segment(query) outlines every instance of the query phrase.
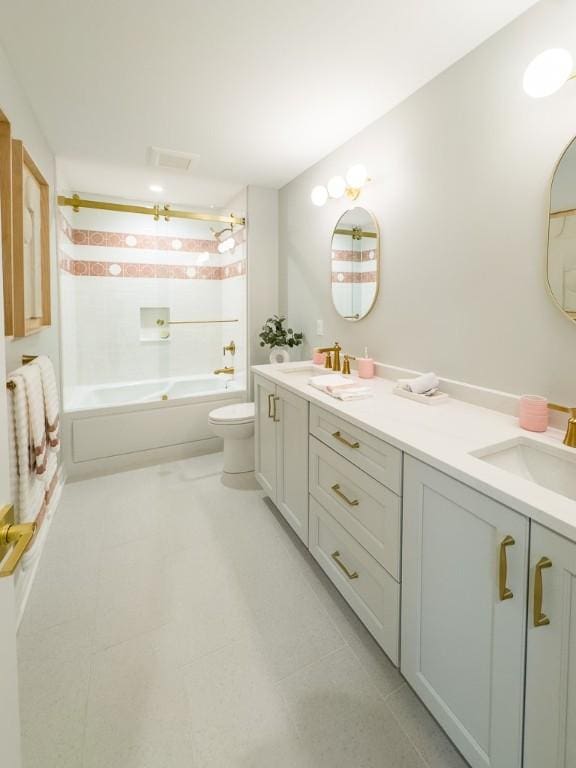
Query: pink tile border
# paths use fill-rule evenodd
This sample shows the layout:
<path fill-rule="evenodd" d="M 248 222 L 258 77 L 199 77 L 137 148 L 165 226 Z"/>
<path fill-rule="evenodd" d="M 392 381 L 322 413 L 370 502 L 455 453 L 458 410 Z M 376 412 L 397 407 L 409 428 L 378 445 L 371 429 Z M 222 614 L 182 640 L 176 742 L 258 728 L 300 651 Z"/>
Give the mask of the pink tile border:
<path fill-rule="evenodd" d="M 246 260 L 240 260 L 225 266 L 207 266 L 159 264 L 142 263 L 81 260 L 70 259 L 61 250 L 59 261 L 60 269 L 76 277 L 146 278 L 197 280 L 221 280 L 246 275 Z"/>
<path fill-rule="evenodd" d="M 332 261 L 338 261 L 361 262 L 368 263 L 371 261 L 366 255 L 371 251 L 369 250 L 362 253 L 350 250 L 332 250 Z"/>
<path fill-rule="evenodd" d="M 376 273 L 373 271 L 354 273 L 356 272 L 342 271 L 332 271 L 332 283 L 376 283 Z M 338 279 L 341 274 L 342 278 Z"/>

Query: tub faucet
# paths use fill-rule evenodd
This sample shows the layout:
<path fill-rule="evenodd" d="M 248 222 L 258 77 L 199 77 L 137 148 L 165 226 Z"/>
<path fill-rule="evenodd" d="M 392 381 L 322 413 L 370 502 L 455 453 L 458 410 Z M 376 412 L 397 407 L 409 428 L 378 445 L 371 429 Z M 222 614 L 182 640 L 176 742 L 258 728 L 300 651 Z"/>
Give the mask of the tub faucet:
<path fill-rule="evenodd" d="M 234 367 L 229 366 L 225 366 L 225 367 L 214 370 L 213 373 L 217 375 L 220 374 L 227 374 L 232 375 L 236 372 L 235 371 Z"/>

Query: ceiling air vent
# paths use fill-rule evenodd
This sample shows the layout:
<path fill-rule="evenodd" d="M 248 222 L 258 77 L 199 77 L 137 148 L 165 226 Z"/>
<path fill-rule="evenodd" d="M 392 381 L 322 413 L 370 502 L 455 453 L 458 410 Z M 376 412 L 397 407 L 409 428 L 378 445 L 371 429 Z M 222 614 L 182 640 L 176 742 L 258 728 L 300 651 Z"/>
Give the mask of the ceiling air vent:
<path fill-rule="evenodd" d="M 199 155 L 174 150 L 155 147 L 149 147 L 149 164 L 155 167 L 172 170 L 177 170 L 190 172 L 199 158 Z"/>

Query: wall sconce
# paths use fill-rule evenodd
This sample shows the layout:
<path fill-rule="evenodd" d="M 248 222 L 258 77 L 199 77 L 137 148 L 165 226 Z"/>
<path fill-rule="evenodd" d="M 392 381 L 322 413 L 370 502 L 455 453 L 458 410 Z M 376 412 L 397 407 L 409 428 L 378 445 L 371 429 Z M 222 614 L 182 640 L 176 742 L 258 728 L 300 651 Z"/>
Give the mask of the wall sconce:
<path fill-rule="evenodd" d="M 523 81 L 524 91 L 533 98 L 540 98 L 548 96 L 556 92 L 570 79 L 576 77 L 573 71 L 573 60 L 570 52 L 564 49 L 557 48 L 546 50 L 534 58 L 525 70 Z"/>
<path fill-rule="evenodd" d="M 330 179 L 326 186 L 320 185 L 313 187 L 311 194 L 311 201 L 318 206 L 322 206 L 327 202 L 328 198 L 337 199 L 341 198 L 344 194 L 352 200 L 356 200 L 360 194 L 362 188 L 369 180 L 365 166 L 361 164 L 357 164 L 350 167 L 346 174 L 346 178 L 339 176 L 335 176 Z"/>

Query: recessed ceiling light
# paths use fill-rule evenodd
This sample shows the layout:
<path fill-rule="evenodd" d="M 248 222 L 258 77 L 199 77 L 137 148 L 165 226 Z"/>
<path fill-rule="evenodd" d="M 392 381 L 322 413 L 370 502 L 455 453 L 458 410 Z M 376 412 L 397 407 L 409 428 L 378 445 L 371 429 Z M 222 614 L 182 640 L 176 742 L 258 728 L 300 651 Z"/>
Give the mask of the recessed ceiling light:
<path fill-rule="evenodd" d="M 149 185 L 149 190 L 153 192 L 160 193 L 164 191 L 162 186 L 156 184 L 153 184 Z"/>

